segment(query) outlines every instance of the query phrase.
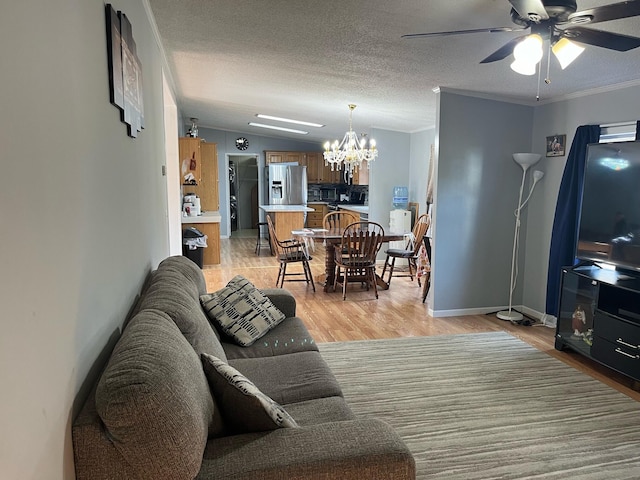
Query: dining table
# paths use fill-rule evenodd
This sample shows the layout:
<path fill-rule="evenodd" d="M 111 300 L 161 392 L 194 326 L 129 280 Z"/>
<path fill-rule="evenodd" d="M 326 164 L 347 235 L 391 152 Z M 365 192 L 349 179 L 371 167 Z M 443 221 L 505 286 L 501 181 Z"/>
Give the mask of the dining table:
<path fill-rule="evenodd" d="M 294 230 L 291 232 L 293 237 L 305 244 L 307 251 L 312 250 L 316 242 L 324 243 L 325 249 L 325 269 L 324 278 L 318 278 L 315 282 L 323 285 L 323 292 L 329 292 L 333 285 L 335 273 L 335 247 L 341 243 L 345 228 L 328 229 L 316 228 L 306 228 L 301 230 Z M 385 232 L 383 236 L 383 243 L 405 239 L 409 233 L 405 233 Z M 379 289 L 386 290 L 389 288 L 389 284 L 385 281 L 376 272 L 376 283 Z"/>

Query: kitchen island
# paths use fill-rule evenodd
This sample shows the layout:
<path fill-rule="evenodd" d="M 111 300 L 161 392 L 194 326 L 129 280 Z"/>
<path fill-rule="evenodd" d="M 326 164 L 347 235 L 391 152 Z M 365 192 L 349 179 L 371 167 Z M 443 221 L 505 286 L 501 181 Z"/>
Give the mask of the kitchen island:
<path fill-rule="evenodd" d="M 366 205 L 344 204 L 341 204 L 339 209 L 354 212 L 360 216 L 360 221 L 364 221 L 368 220 L 369 207 Z"/>
<path fill-rule="evenodd" d="M 304 228 L 305 220 L 305 213 L 314 211 L 315 210 L 304 205 L 260 205 L 260 207 L 265 213 L 271 217 L 276 233 L 277 238 L 281 240 L 290 239 L 292 230 L 300 230 Z"/>
<path fill-rule="evenodd" d="M 194 227 L 207 236 L 207 246 L 204 250 L 203 255 L 203 265 L 216 265 L 220 264 L 220 227 L 221 217 L 218 211 L 207 211 L 198 216 L 183 216 L 181 220 L 183 230 L 189 227 Z"/>

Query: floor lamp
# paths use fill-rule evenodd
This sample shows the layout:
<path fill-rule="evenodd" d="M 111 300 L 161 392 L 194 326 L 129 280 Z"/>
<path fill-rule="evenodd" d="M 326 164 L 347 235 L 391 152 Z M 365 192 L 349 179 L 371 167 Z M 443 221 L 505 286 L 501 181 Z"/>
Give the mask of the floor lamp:
<path fill-rule="evenodd" d="M 532 153 L 513 153 L 513 160 L 520 165 L 523 170 L 522 180 L 519 193 L 518 205 L 515 211 L 515 218 L 516 216 L 514 238 L 512 254 L 509 302 L 508 310 L 500 311 L 496 314 L 499 319 L 506 320 L 516 323 L 523 319 L 523 315 L 519 312 L 512 310 L 512 299 L 516 284 L 518 273 L 517 257 L 518 257 L 519 242 L 520 222 L 521 212 L 529 200 L 537 183 L 545 174 L 541 171 L 536 169 L 533 173 L 533 182 L 528 195 L 524 202 L 522 200 L 527 171 L 530 167 L 539 161 L 541 155 Z"/>

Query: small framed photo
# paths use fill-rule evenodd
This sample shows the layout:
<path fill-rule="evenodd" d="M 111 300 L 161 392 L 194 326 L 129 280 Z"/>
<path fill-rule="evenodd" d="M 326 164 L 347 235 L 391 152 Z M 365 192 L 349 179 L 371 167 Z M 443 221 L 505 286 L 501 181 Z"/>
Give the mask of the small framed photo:
<path fill-rule="evenodd" d="M 566 136 L 564 133 L 563 135 L 554 135 L 546 137 L 546 157 L 565 156 Z"/>

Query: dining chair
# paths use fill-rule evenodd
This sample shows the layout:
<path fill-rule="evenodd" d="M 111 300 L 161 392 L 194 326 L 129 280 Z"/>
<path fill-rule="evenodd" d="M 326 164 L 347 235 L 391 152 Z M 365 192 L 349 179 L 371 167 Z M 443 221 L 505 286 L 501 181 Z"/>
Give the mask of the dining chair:
<path fill-rule="evenodd" d="M 342 280 L 343 292 L 343 300 L 346 300 L 346 290 L 348 282 L 357 282 L 365 284 L 368 291 L 372 284 L 377 300 L 378 296 L 375 269 L 377 255 L 381 247 L 385 229 L 380 224 L 373 222 L 354 222 L 346 227 L 342 236 L 340 247 L 335 250 L 336 273 L 333 287 L 334 291 L 339 280 Z"/>
<path fill-rule="evenodd" d="M 305 281 L 312 286 L 315 293 L 315 286 L 309 263 L 310 258 L 304 244 L 298 241 L 292 239 L 282 240 L 278 240 L 271 217 L 267 214 L 267 220 L 271 245 L 273 251 L 280 265 L 276 285 L 282 288 L 286 276 L 295 276 L 304 275 L 305 279 L 287 279 L 287 281 Z M 303 268 L 303 272 L 299 272 L 287 273 L 287 265 L 291 263 L 301 263 Z"/>
<path fill-rule="evenodd" d="M 397 276 L 410 276 L 412 282 L 414 275 L 414 268 L 417 273 L 417 266 L 416 262 L 423 239 L 430 225 L 430 218 L 428 214 L 422 214 L 416 221 L 404 249 L 389 249 L 385 251 L 386 257 L 381 276 L 383 280 L 388 266 L 389 270 L 387 284 L 390 285 L 392 276 L 394 275 L 395 262 L 397 258 L 406 259 L 408 263 L 408 274 L 396 275 Z M 418 285 L 421 286 L 421 281 L 418 276 Z"/>
<path fill-rule="evenodd" d="M 344 228 L 348 225 L 359 221 L 359 218 L 353 213 L 348 211 L 340 210 L 327 213 L 323 219 L 323 228 L 330 230 L 338 230 Z"/>

